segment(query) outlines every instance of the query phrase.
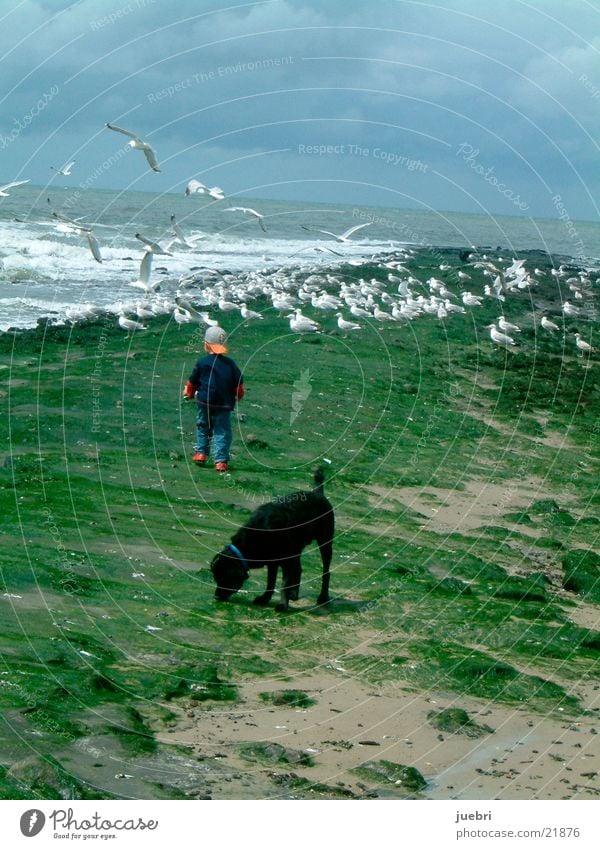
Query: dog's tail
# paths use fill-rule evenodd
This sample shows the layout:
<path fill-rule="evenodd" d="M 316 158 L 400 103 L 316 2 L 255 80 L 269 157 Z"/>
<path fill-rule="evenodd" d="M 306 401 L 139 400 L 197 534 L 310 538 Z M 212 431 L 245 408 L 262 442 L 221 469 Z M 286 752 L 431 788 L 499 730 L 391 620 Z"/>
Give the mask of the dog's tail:
<path fill-rule="evenodd" d="M 314 471 L 313 476 L 314 484 L 313 491 L 320 495 L 324 495 L 324 491 L 325 473 L 323 467 L 317 467 Z"/>

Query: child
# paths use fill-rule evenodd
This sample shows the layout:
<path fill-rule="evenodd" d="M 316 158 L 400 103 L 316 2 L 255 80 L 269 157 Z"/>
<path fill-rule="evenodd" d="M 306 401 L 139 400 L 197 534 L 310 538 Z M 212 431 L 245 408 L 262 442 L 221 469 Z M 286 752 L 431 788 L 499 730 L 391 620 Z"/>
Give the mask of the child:
<path fill-rule="evenodd" d="M 230 415 L 235 406 L 236 400 L 240 400 L 244 394 L 243 377 L 236 363 L 225 355 L 227 351 L 226 343 L 227 338 L 223 329 L 218 326 L 212 326 L 206 331 L 204 345 L 207 356 L 198 360 L 186 384 L 183 396 L 190 399 L 196 395 L 198 403 L 197 434 L 195 453 L 192 459 L 195 463 L 202 464 L 206 461 L 210 450 L 210 443 L 212 438 L 215 469 L 220 472 L 226 472 L 228 468 L 229 454 L 232 438 Z"/>

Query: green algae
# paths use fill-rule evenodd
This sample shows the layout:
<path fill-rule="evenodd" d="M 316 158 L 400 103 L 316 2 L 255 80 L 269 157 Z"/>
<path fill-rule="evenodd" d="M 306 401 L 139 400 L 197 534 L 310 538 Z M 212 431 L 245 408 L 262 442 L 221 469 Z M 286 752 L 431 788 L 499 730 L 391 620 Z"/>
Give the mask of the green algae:
<path fill-rule="evenodd" d="M 445 708 L 447 709 L 431 711 L 426 715 L 433 727 L 440 731 L 453 734 L 460 734 L 472 738 L 478 738 L 495 732 L 489 725 L 481 725 L 472 720 L 466 711 L 460 708 Z"/>
<path fill-rule="evenodd" d="M 565 622 L 565 605 L 581 599 L 598 604 L 598 561 L 575 546 L 590 546 L 598 524 L 589 507 L 600 502 L 592 460 L 599 383 L 551 339 L 536 339 L 524 325 L 523 347 L 536 345 L 536 358 L 524 351 L 512 357 L 508 376 L 503 354 L 475 341 L 470 316 L 442 323 L 426 320 L 355 335 L 351 350 L 334 332 L 290 346 L 276 317 L 266 309 L 266 319 L 235 334 L 234 357 L 244 365 L 249 393 L 240 408 L 246 419 L 234 420 L 234 459 L 229 477 L 190 465 L 195 409 L 180 402 L 181 380 L 196 358 L 192 329 L 177 330 L 168 319 L 157 319 L 145 334 L 127 339 L 103 320 L 66 329 L 45 323 L 30 333 L 0 334 L 0 353 L 10 372 L 10 394 L 2 397 L 0 477 L 0 525 L 7 540 L 0 569 L 3 672 L 0 705 L 24 734 L 44 734 L 39 751 L 68 761 L 77 782 L 79 760 L 67 751 L 90 735 L 90 711 L 100 718 L 92 730 L 109 752 L 117 744 L 123 757 L 167 759 L 172 747 L 153 743 L 156 731 L 172 725 L 179 711 L 195 701 L 210 710 L 238 704 L 240 681 L 300 675 L 334 656 L 361 681 L 416 690 L 436 688 L 547 712 L 562 708 L 575 717 L 583 710 L 566 685 L 592 676 L 597 663 L 598 634 Z M 316 598 L 320 563 L 316 550 L 305 552 L 300 615 L 283 619 L 251 605 L 252 596 L 263 589 L 265 576 L 259 569 L 228 605 L 216 605 L 208 562 L 253 508 L 279 494 L 311 486 L 311 468 L 324 456 L 331 460 L 326 488 L 337 514 L 331 608 L 316 615 L 304 607 Z M 544 491 L 523 511 L 512 509 L 508 495 L 478 531 L 433 533 L 410 505 L 383 496 L 379 506 L 368 505 L 367 488 L 435 487 L 463 494 L 472 479 L 519 486 L 530 475 L 544 480 Z M 161 788 L 128 780 L 126 789 L 107 774 L 101 792 L 179 798 L 181 790 L 170 777 Z M 29 754 L 7 731 L 0 740 L 1 783 L 19 798 L 8 768 Z M 299 416 L 290 424 L 292 386 L 306 368 L 313 388 Z M 542 410 L 550 417 L 549 429 L 569 436 L 559 451 L 543 443 L 547 428 L 531 418 Z M 356 647 L 356 627 L 372 636 L 372 654 L 344 656 Z M 559 594 L 540 563 L 563 567 L 565 593 Z M 422 251 L 419 273 L 436 273 L 439 258 Z M 528 302 L 517 293 L 508 306 L 518 324 Z M 90 370 L 97 364 L 98 407 L 92 405 Z M 477 317 L 483 324 L 495 319 L 494 306 L 486 302 Z M 289 792 L 326 794 L 336 791 L 296 786 Z M 487 424 L 493 410 L 493 423 L 509 429 L 510 437 Z M 373 264 L 371 275 L 385 280 L 385 272 Z M 473 389 L 481 377 L 490 388 Z M 83 783 L 93 782 L 91 765 Z"/>
<path fill-rule="evenodd" d="M 314 763 L 312 757 L 308 753 L 289 748 L 277 743 L 271 742 L 257 742 L 255 743 L 246 743 L 238 745 L 238 751 L 241 758 L 247 761 L 268 765 L 276 765 L 285 764 L 308 767 L 313 766 Z"/>
<path fill-rule="evenodd" d="M 277 706 L 289 706 L 297 708 L 307 708 L 316 704 L 316 700 L 312 698 L 302 691 L 293 690 L 282 690 L 260 693 L 259 695 L 262 700 Z"/>
<path fill-rule="evenodd" d="M 427 787 L 427 782 L 416 768 L 396 763 L 386 760 L 368 762 L 352 770 L 354 774 L 376 785 L 392 785 L 404 794 L 418 794 Z"/>
<path fill-rule="evenodd" d="M 600 605 L 600 555 L 590 550 L 574 550 L 566 554 L 562 561 L 564 575 L 563 580 L 563 585 L 565 589 L 578 594 Z"/>

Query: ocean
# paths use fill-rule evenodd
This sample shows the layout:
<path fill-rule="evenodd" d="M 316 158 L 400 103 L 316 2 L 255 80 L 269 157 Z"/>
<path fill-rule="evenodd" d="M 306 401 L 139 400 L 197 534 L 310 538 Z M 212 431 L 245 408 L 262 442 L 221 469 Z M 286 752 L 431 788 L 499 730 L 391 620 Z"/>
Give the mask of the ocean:
<path fill-rule="evenodd" d="M 186 240 L 195 240 L 192 248 L 174 243 L 171 256 L 154 255 L 151 281 L 160 283 L 161 294 L 173 296 L 181 278 L 203 267 L 238 274 L 283 268 L 330 266 L 350 261 L 358 263 L 402 246 L 499 248 L 507 259 L 527 250 L 538 250 L 574 259 L 591 270 L 600 267 L 600 225 L 590 222 L 527 218 L 402 209 L 232 198 L 216 201 L 205 196 L 82 189 L 77 187 L 43 188 L 25 185 L 10 190 L 10 197 L 0 198 L 0 329 L 33 327 L 41 317 L 51 317 L 58 322 L 68 321 L 68 309 L 86 304 L 108 311 L 116 311 L 119 300 L 128 303 L 145 295 L 130 285 L 138 280 L 145 247 L 135 234 L 166 244 L 173 239 L 170 217 L 174 214 Z M 51 215 L 52 210 L 92 228 L 99 246 L 103 263 L 95 261 L 85 233 L 72 232 Z M 369 224 L 342 244 L 316 229 L 339 234 L 359 224 Z M 226 210 L 230 206 L 252 207 L 262 213 L 265 233 L 256 217 Z"/>

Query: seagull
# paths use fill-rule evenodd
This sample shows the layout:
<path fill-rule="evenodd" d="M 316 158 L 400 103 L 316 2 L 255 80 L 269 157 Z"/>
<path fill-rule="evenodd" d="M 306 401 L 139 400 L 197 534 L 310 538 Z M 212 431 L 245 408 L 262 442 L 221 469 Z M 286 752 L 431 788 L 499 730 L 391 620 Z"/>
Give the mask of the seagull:
<path fill-rule="evenodd" d="M 520 333 L 521 329 L 516 325 L 509 323 L 511 322 L 506 321 L 503 315 L 500 315 L 498 319 L 498 326 L 501 331 L 509 332 L 513 332 Z"/>
<path fill-rule="evenodd" d="M 118 132 L 127 136 L 132 140 L 127 144 L 134 149 L 142 150 L 152 170 L 158 172 L 160 171 L 153 148 L 148 143 L 143 141 L 133 133 L 127 130 L 121 128 L 113 124 L 106 123 L 106 127 L 111 130 Z"/>
<path fill-rule="evenodd" d="M 576 345 L 578 349 L 584 353 L 590 353 L 594 350 L 590 344 L 584 341 L 579 333 L 575 333 Z"/>
<path fill-rule="evenodd" d="M 302 314 L 300 309 L 296 309 L 295 313 L 291 313 L 285 316 L 290 320 L 290 329 L 294 332 L 317 332 L 319 329 L 319 324 L 313 321 L 309 318 L 303 315 Z"/>
<path fill-rule="evenodd" d="M 178 305 L 173 312 L 173 318 L 178 325 L 180 326 L 185 323 L 188 323 L 192 321 L 192 316 L 189 310 Z"/>
<path fill-rule="evenodd" d="M 363 328 L 360 324 L 349 321 L 344 319 L 342 312 L 337 312 L 336 315 L 338 319 L 337 323 L 339 328 L 344 331 L 346 337 L 348 331 L 356 330 L 360 330 Z"/>
<path fill-rule="evenodd" d="M 72 167 L 75 163 L 75 159 L 67 163 L 60 168 L 55 168 L 54 166 L 50 166 L 52 170 L 56 171 L 58 175 L 65 176 L 70 176 Z"/>
<path fill-rule="evenodd" d="M 92 255 L 97 262 L 102 263 L 103 261 L 99 245 L 91 228 L 56 211 L 52 211 L 52 216 L 70 227 L 73 231 L 79 235 L 85 235 Z"/>
<path fill-rule="evenodd" d="M 464 304 L 468 306 L 481 306 L 482 304 L 481 300 L 470 292 L 464 291 L 461 296 Z"/>
<path fill-rule="evenodd" d="M 571 316 L 575 316 L 579 315 L 579 309 L 567 301 L 565 301 L 562 308 L 565 315 Z"/>
<path fill-rule="evenodd" d="M 150 282 L 151 270 L 154 253 L 152 250 L 147 250 L 144 254 L 141 262 L 138 280 L 129 285 L 142 289 L 148 293 L 158 291 L 160 287 L 158 283 L 152 284 Z"/>
<path fill-rule="evenodd" d="M 498 331 L 494 323 L 486 326 L 490 330 L 490 334 L 492 341 L 500 345 L 507 347 L 516 344 L 514 340 L 509 336 Z"/>
<path fill-rule="evenodd" d="M 362 317 L 371 318 L 372 314 L 363 308 L 356 304 L 352 304 L 350 308 L 350 313 L 356 317 Z"/>
<path fill-rule="evenodd" d="M 241 212 L 246 215 L 255 217 L 258 221 L 262 229 L 266 234 L 267 230 L 263 220 L 264 216 L 255 210 L 250 208 L 242 207 L 230 207 L 224 211 Z"/>
<path fill-rule="evenodd" d="M 376 304 L 374 308 L 373 315 L 374 318 L 379 321 L 394 321 L 394 317 L 385 311 L 380 309 L 380 307 Z"/>
<path fill-rule="evenodd" d="M 240 308 L 238 304 L 232 301 L 227 301 L 224 297 L 220 297 L 217 303 L 220 310 L 225 311 L 235 311 Z"/>
<path fill-rule="evenodd" d="M 264 318 L 261 314 L 255 311 L 248 309 L 246 303 L 242 303 L 240 308 L 241 316 L 246 320 L 258 319 L 263 320 Z"/>
<path fill-rule="evenodd" d="M 330 248 L 323 246 L 307 246 L 287 257 L 290 259 L 305 251 L 310 250 L 321 253 L 328 252 L 340 257 L 344 255 Z"/>
<path fill-rule="evenodd" d="M 148 329 L 143 324 L 135 320 L 126 317 L 124 310 L 120 310 L 118 322 L 120 327 L 125 330 L 129 332 L 137 329 L 144 330 Z"/>
<path fill-rule="evenodd" d="M 185 192 L 186 196 L 190 196 L 195 193 L 208 195 L 209 196 L 216 200 L 224 200 L 224 193 L 222 189 L 216 186 L 209 188 L 202 183 L 192 178 L 187 184 Z"/>
<path fill-rule="evenodd" d="M 199 324 L 204 324 L 208 326 L 217 326 L 219 322 L 210 318 L 206 312 L 199 312 L 184 298 L 179 295 L 175 297 L 176 309 L 173 315 L 176 322 L 180 324 L 194 320 Z"/>
<path fill-rule="evenodd" d="M 544 315 L 541 319 L 541 326 L 545 329 L 551 332 L 557 331 L 561 328 L 545 316 Z"/>
<path fill-rule="evenodd" d="M 149 240 L 139 233 L 135 233 L 135 237 L 146 245 L 152 252 L 156 254 L 172 256 L 172 254 L 168 250 L 164 249 L 156 242 Z"/>
<path fill-rule="evenodd" d="M 318 232 L 330 236 L 338 242 L 343 243 L 350 241 L 350 236 L 355 232 L 367 226 L 371 226 L 372 222 L 367 222 L 350 228 L 340 235 L 335 234 L 331 232 L 315 228 L 302 225 L 302 228 L 308 231 Z"/>
<path fill-rule="evenodd" d="M 0 197 L 5 197 L 9 196 L 8 190 L 12 188 L 29 182 L 29 180 L 21 180 L 19 181 L 14 181 L 4 185 L 0 186 Z"/>
<path fill-rule="evenodd" d="M 284 311 L 288 309 L 295 309 L 295 301 L 291 298 L 294 296 L 285 296 L 287 295 L 279 296 L 275 294 L 272 297 L 272 304 L 273 308 L 279 311 L 280 317 Z"/>

